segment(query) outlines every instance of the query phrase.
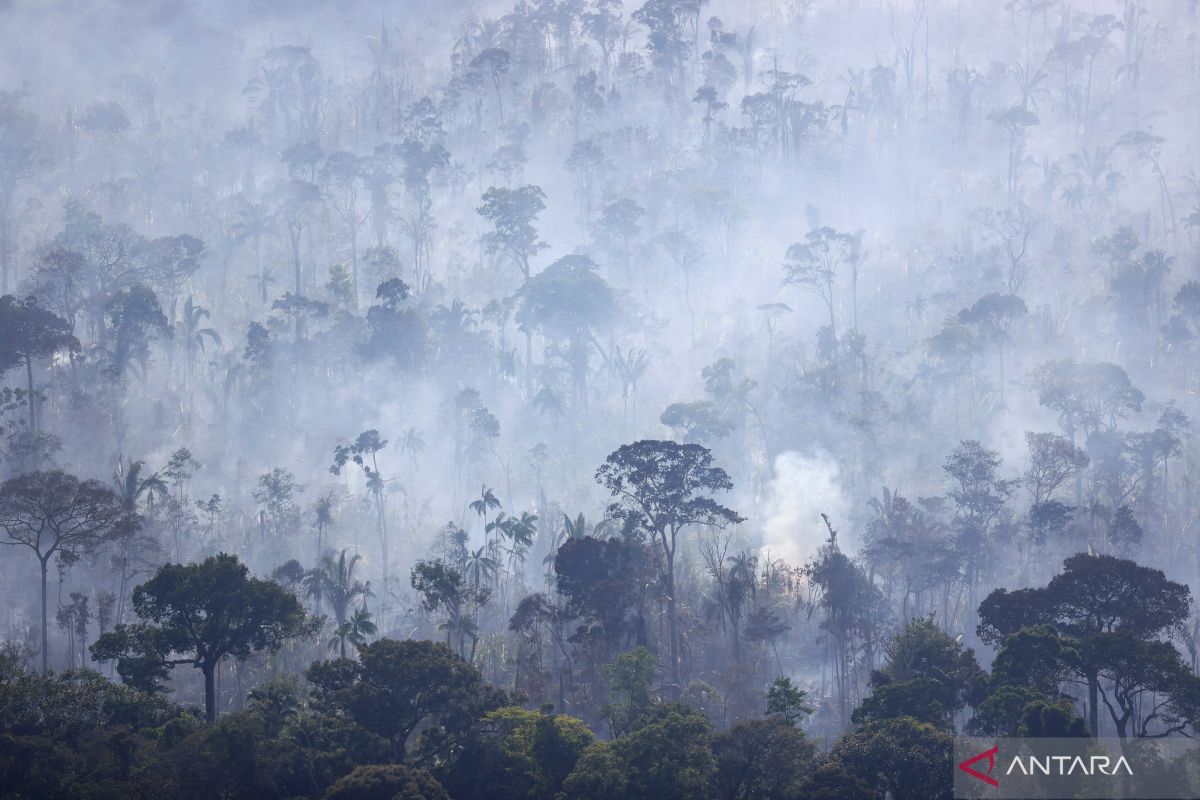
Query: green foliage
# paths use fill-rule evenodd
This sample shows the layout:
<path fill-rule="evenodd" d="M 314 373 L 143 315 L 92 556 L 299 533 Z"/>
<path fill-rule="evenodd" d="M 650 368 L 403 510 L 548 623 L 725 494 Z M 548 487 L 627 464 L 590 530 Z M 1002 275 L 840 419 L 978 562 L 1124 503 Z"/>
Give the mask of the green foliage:
<path fill-rule="evenodd" d="M 986 642 L 1004 643 L 1010 654 L 997 657 L 999 676 L 993 681 L 1013 681 L 1036 690 L 1051 705 L 1059 699 L 1046 689 L 1060 677 L 1069 676 L 1088 686 L 1089 730 L 1099 728 L 1099 708 L 1102 701 L 1119 736 L 1150 734 L 1152 723 L 1161 733 L 1183 731 L 1195 714 L 1189 701 L 1193 677 L 1173 643 L 1157 638 L 1180 631 L 1190 610 L 1190 588 L 1167 579 L 1163 572 L 1108 555 L 1079 554 L 1066 559 L 1063 570 L 1044 587 L 1014 591 L 995 590 L 981 603 L 979 633 Z M 1011 728 L 1017 706 L 1011 691 L 992 702 L 990 724 Z M 1143 708 L 1139 699 L 1155 692 L 1166 696 L 1165 712 Z M 1101 681 L 1110 684 L 1111 692 L 1101 693 Z"/>
<path fill-rule="evenodd" d="M 911 620 L 888 644 L 886 664 L 872 675 L 873 692 L 856 711 L 853 718 L 856 723 L 905 716 L 943 727 L 949 727 L 954 715 L 980 694 L 984 675 L 976 661 L 972 650 L 963 648 L 960 643 L 940 629 L 930 618 Z"/>
<path fill-rule="evenodd" d="M 380 639 L 361 648 L 358 662 L 343 660 L 313 665 L 307 672 L 308 681 L 317 687 L 333 706 L 350 715 L 362 728 L 389 741 L 395 759 L 403 759 L 408 752 L 409 740 L 418 727 L 423 727 L 416 751 L 419 758 L 430 758 L 445 753 L 467 734 L 485 713 L 505 704 L 505 693 L 486 684 L 477 670 L 443 644 L 426 641 L 402 641 Z"/>
<path fill-rule="evenodd" d="M 821 798 L 821 800 L 876 800 L 877 796 L 870 786 L 859 777 L 853 774 L 837 761 L 827 760 L 818 766 L 801 786 L 801 797 Z"/>
<path fill-rule="evenodd" d="M 155 689 L 175 665 L 189 664 L 203 671 L 206 687 L 206 712 L 210 721 L 215 720 L 214 670 L 223 658 L 245 659 L 253 652 L 278 649 L 287 638 L 311 634 L 315 630 L 296 597 L 270 581 L 249 577 L 248 570 L 234 555 L 220 554 L 195 565 L 164 565 L 150 580 L 133 590 L 133 607 L 141 622 L 122 625 L 101 636 L 92 647 L 93 656 L 102 662 L 116 659 L 121 677 L 145 690 Z"/>
<path fill-rule="evenodd" d="M 652 555 L 643 543 L 621 539 L 601 539 L 590 536 L 580 536 L 567 539 L 556 552 L 553 560 L 556 588 L 566 599 L 567 611 L 571 617 L 583 620 L 576 638 L 585 638 L 592 624 L 599 626 L 598 634 L 610 652 L 619 646 L 620 641 L 640 625 L 639 609 L 645 597 L 646 587 L 653 579 Z"/>
<path fill-rule="evenodd" d="M 508 706 L 486 713 L 475 735 L 470 738 L 448 768 L 440 771 L 444 784 L 454 796 L 470 796 L 483 799 L 528 798 L 532 800 L 554 800 L 585 749 L 597 739 L 583 722 L 573 717 L 552 714 L 547 710 L 535 711 Z"/>
<path fill-rule="evenodd" d="M 596 742 L 587 748 L 563 786 L 565 796 L 584 800 L 654 798 L 658 800 L 698 800 L 712 796 L 716 765 L 712 750 L 712 729 L 707 719 L 684 706 L 664 705 L 655 708 L 634 731 L 610 742 Z"/>
<path fill-rule="evenodd" d="M 952 785 L 953 736 L 937 727 L 906 717 L 870 722 L 840 738 L 830 752 L 830 760 L 878 791 L 888 791 L 895 800 L 949 800 L 953 795 Z"/>
<path fill-rule="evenodd" d="M 450 796 L 434 777 L 424 770 L 411 768 L 400 764 L 357 766 L 351 773 L 338 780 L 324 795 L 325 800 L 450 800 Z"/>
<path fill-rule="evenodd" d="M 808 715 L 812 714 L 814 710 L 811 706 L 806 692 L 798 687 L 786 676 L 781 676 L 773 681 L 767 695 L 767 713 L 780 715 L 787 724 L 798 727 Z"/>
<path fill-rule="evenodd" d="M 654 700 L 651 689 L 653 679 L 657 666 L 657 660 L 652 652 L 643 646 L 619 655 L 605 670 L 610 686 L 611 700 L 601 711 L 608 719 L 614 735 L 619 736 L 636 727 L 644 716 L 649 711 Z"/>
<path fill-rule="evenodd" d="M 716 765 L 714 796 L 727 800 L 785 800 L 799 796 L 803 782 L 813 763 L 815 751 L 802 732 L 782 717 L 743 721 L 715 737 L 713 748 Z"/>

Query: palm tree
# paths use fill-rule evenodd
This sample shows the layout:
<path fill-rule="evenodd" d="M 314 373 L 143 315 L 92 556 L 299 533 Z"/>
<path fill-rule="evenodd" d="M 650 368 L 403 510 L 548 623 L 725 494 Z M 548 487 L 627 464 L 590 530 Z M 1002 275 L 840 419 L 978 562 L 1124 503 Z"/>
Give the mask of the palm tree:
<path fill-rule="evenodd" d="M 143 478 L 142 473 L 146 462 L 140 461 L 119 462 L 113 477 L 114 485 L 126 511 L 135 512 L 139 502 L 143 497 L 147 498 L 149 505 L 153 506 L 153 496 L 166 497 L 169 491 L 167 484 L 159 476 L 157 472 Z"/>
<path fill-rule="evenodd" d="M 314 519 L 317 529 L 317 555 L 318 563 L 323 553 L 323 531 L 333 522 L 332 511 L 332 492 L 317 501 L 314 507 Z M 321 596 L 319 592 L 316 597 L 316 612 L 319 616 L 321 612 Z"/>
<path fill-rule="evenodd" d="M 519 518 L 509 518 L 509 523 L 505 533 L 515 546 L 530 547 L 536 530 L 537 515 L 523 511 Z"/>
<path fill-rule="evenodd" d="M 628 402 L 631 394 L 636 391 L 637 384 L 644 374 L 649 364 L 647 351 L 631 348 L 623 354 L 619 347 L 614 347 L 611 363 L 621 382 L 622 388 L 623 412 L 623 429 L 628 427 Z"/>
<path fill-rule="evenodd" d="M 261 303 L 265 306 L 268 300 L 267 287 L 273 280 L 273 273 L 269 268 L 265 273 L 261 263 L 261 243 L 263 238 L 275 232 L 275 223 L 266 204 L 247 202 L 242 205 L 238 212 L 237 219 L 234 225 L 234 232 L 240 242 L 252 242 L 255 255 L 255 276 L 259 286 Z"/>
<path fill-rule="evenodd" d="M 125 510 L 131 513 L 136 512 L 143 497 L 152 508 L 154 496 L 165 497 L 169 495 L 169 486 L 156 472 L 142 478 L 142 473 L 145 466 L 143 461 L 119 462 L 113 476 L 113 482 Z M 124 603 L 129 581 L 133 576 L 130 570 L 134 540 L 138 533 L 136 529 L 130 528 L 121 535 L 116 558 L 120 565 L 121 575 L 118 604 L 117 621 L 123 622 Z"/>
<path fill-rule="evenodd" d="M 542 559 L 545 567 L 547 584 L 551 582 L 554 561 L 558 551 L 566 541 L 584 538 L 592 527 L 586 520 L 585 516 L 581 511 L 573 521 L 567 514 L 563 514 L 563 527 L 552 531 L 550 552 Z M 605 525 L 604 521 L 594 526 L 594 532 L 600 532 Z"/>
<path fill-rule="evenodd" d="M 338 626 L 329 644 L 331 650 L 337 647 L 340 651 L 341 658 L 345 658 L 345 645 L 348 641 L 357 648 L 365 646 L 368 637 L 377 634 L 377 627 L 372 620 L 372 616 L 365 606 L 357 608 L 349 620 Z"/>
<path fill-rule="evenodd" d="M 411 484 L 416 471 L 416 458 L 425 451 L 426 444 L 421 433 L 414 427 L 410 427 L 402 432 L 399 444 L 400 451 L 408 456 L 410 473 L 409 482 Z"/>
<path fill-rule="evenodd" d="M 183 309 L 183 317 L 181 321 L 183 327 L 185 354 L 186 382 L 190 386 L 192 374 L 195 348 L 205 353 L 205 341 L 208 340 L 217 346 L 221 346 L 221 339 L 218 333 L 212 327 L 202 327 L 204 320 L 210 317 L 209 310 L 196 304 L 193 296 L 189 294 Z"/>
<path fill-rule="evenodd" d="M 536 531 L 537 515 L 524 511 L 519 518 L 507 516 L 501 511 L 495 521 L 487 525 L 487 533 L 497 529 L 501 538 L 496 540 L 497 547 L 502 539 L 508 539 L 512 543 L 508 549 L 509 557 L 509 571 L 512 572 L 513 560 L 519 560 L 523 565 L 527 549 L 533 544 L 533 538 Z"/>
<path fill-rule="evenodd" d="M 480 498 L 470 503 L 469 508 L 480 516 L 483 521 L 486 541 L 488 529 L 487 522 L 488 511 L 492 509 L 498 509 L 502 506 L 500 502 L 496 497 L 491 488 L 482 485 Z"/>
<path fill-rule="evenodd" d="M 361 559 L 361 555 L 347 556 L 347 549 L 343 548 L 336 558 L 331 555 L 325 556 L 317 567 L 307 573 L 304 579 L 304 586 L 306 594 L 311 597 L 328 599 L 332 607 L 339 632 L 348 621 L 347 611 L 355 599 L 367 596 L 369 588 L 354 577 L 355 568 Z M 344 639 L 342 639 L 341 657 L 345 658 Z"/>
<path fill-rule="evenodd" d="M 727 559 L 730 565 L 729 572 L 729 581 L 738 582 L 749 588 L 752 594 L 756 591 L 757 585 L 756 571 L 757 567 L 757 556 L 753 555 L 746 549 Z"/>
<path fill-rule="evenodd" d="M 466 573 L 474 586 L 478 588 L 482 584 L 495 577 L 497 572 L 497 561 L 485 554 L 485 547 L 480 547 L 469 554 L 466 560 Z"/>
<path fill-rule="evenodd" d="M 446 621 L 439 625 L 439 629 L 446 632 L 448 643 L 452 635 L 457 635 L 458 641 L 458 652 L 460 657 L 466 658 L 464 652 L 464 644 L 465 638 L 469 637 L 472 642 L 471 654 L 468 660 L 472 662 L 478 638 L 478 626 L 470 616 L 463 614 L 456 609 L 451 609 L 450 614 Z"/>

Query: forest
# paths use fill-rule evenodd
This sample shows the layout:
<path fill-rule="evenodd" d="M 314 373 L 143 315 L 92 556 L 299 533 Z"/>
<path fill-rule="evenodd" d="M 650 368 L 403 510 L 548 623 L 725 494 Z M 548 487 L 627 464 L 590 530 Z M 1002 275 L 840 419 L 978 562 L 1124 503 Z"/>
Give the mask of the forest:
<path fill-rule="evenodd" d="M 1103 738 L 1129 743 L 1200 736 L 1200 19 L 1197 0 L 291 0 L 0 0 L 0 799 L 338 800 L 950 800 L 955 736 Z"/>

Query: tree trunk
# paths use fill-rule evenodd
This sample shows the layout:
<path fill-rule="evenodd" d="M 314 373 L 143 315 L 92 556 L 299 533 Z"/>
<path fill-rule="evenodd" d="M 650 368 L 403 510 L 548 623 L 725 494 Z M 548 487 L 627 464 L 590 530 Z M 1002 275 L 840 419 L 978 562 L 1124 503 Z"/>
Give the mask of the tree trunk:
<path fill-rule="evenodd" d="M 29 410 L 30 426 L 30 433 L 36 433 L 36 408 L 34 394 L 33 395 L 34 387 L 31 359 L 30 355 L 26 354 L 25 362 L 27 377 L 27 383 Z"/>
<path fill-rule="evenodd" d="M 1098 677 L 1092 675 L 1088 675 L 1088 699 L 1089 721 L 1090 732 L 1093 738 L 1099 738 L 1098 713 Z"/>
<path fill-rule="evenodd" d="M 671 675 L 674 686 L 673 693 L 678 696 L 680 675 L 679 670 L 678 630 L 673 563 L 673 553 L 668 552 L 666 560 L 667 568 L 668 616 L 668 630 L 670 641 Z"/>
<path fill-rule="evenodd" d="M 41 673 L 44 675 L 48 673 L 48 640 L 47 621 L 48 617 L 47 610 L 47 573 L 49 554 L 44 557 L 39 557 L 40 566 L 41 592 Z"/>
<path fill-rule="evenodd" d="M 209 723 L 215 722 L 217 717 L 216 704 L 215 679 L 215 664 L 203 664 L 201 667 L 204 677 L 205 685 L 205 708 L 206 718 Z"/>
<path fill-rule="evenodd" d="M 290 242 L 292 251 L 295 289 L 295 293 L 298 297 L 303 295 L 302 286 L 301 264 L 299 250 L 300 245 L 301 229 L 297 228 L 294 233 L 290 232 Z"/>

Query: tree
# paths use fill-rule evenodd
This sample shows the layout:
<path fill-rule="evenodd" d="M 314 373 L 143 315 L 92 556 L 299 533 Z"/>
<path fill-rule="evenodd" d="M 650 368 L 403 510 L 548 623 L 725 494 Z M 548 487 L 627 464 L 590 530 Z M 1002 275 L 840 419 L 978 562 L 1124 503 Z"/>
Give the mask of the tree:
<path fill-rule="evenodd" d="M 657 664 L 655 656 L 647 648 L 640 646 L 619 655 L 604 669 L 610 688 L 610 702 L 605 705 L 602 712 L 608 719 L 613 735 L 619 737 L 637 728 L 653 708 L 655 699 L 652 693 L 652 683 Z"/>
<path fill-rule="evenodd" d="M 767 695 L 767 714 L 776 715 L 789 725 L 795 727 L 799 727 L 802 721 L 815 710 L 809 704 L 807 693 L 794 685 L 790 678 L 786 676 L 781 676 L 772 683 Z"/>
<path fill-rule="evenodd" d="M 488 252 L 494 254 L 500 253 L 509 258 L 519 269 L 524 280 L 530 279 L 530 259 L 540 250 L 549 246 L 540 239 L 533 224 L 541 211 L 545 209 L 545 193 L 536 185 L 527 185 L 514 189 L 491 187 L 482 196 L 483 205 L 476 209 L 479 214 L 493 224 L 494 230 L 484 235 L 483 242 Z"/>
<path fill-rule="evenodd" d="M 379 284 L 376 291 L 377 303 L 369 307 L 367 313 L 368 339 L 365 345 L 365 352 L 372 357 L 390 356 L 402 370 L 414 370 L 423 363 L 427 346 L 427 337 L 424 322 L 414 309 L 402 305 L 410 297 L 409 287 L 400 278 L 391 278 Z"/>
<path fill-rule="evenodd" d="M 991 293 L 983 297 L 968 309 L 959 312 L 958 319 L 963 322 L 980 328 L 985 338 L 995 342 L 999 361 L 999 369 L 1000 403 L 1004 405 L 1005 389 L 1005 347 L 1017 320 L 1027 315 L 1028 311 L 1024 301 L 1014 295 L 1006 295 Z"/>
<path fill-rule="evenodd" d="M 580 719 L 551 712 L 550 705 L 537 710 L 507 706 L 487 713 L 481 721 L 477 735 L 472 737 L 445 769 L 443 782 L 456 797 L 469 796 L 487 800 L 506 800 L 515 796 L 532 800 L 554 800 L 585 749 L 597 738 Z"/>
<path fill-rule="evenodd" d="M 694 236 L 685 229 L 677 226 L 671 226 L 658 237 L 658 244 L 667 254 L 679 271 L 683 281 L 683 302 L 689 318 L 689 335 L 694 346 L 695 340 L 695 314 L 691 300 L 691 283 L 694 271 L 705 255 L 704 247 Z"/>
<path fill-rule="evenodd" d="M 599 217 L 593 224 L 593 235 L 598 244 L 608 253 L 612 263 L 620 264 L 628 282 L 630 276 L 633 242 L 641 231 L 639 221 L 646 211 L 635 201 L 628 198 L 621 198 L 604 206 Z"/>
<path fill-rule="evenodd" d="M 906 717 L 867 723 L 839 739 L 830 751 L 829 762 L 839 765 L 862 782 L 875 788 L 877 796 L 889 796 L 898 800 L 949 800 L 953 795 L 953 737 L 951 733 Z"/>
<path fill-rule="evenodd" d="M 284 223 L 292 256 L 294 279 L 294 295 L 304 296 L 300 255 L 300 245 L 303 232 L 310 224 L 321 201 L 321 193 L 316 185 L 302 180 L 290 179 L 280 184 L 275 191 L 275 216 Z"/>
<path fill-rule="evenodd" d="M 96 480 L 83 480 L 59 470 L 34 472 L 10 479 L 0 486 L 0 525 L 10 539 L 5 544 L 26 546 L 33 551 L 39 562 L 41 585 L 41 671 L 48 672 L 48 643 L 47 576 L 50 559 L 57 556 L 61 564 L 72 564 L 83 554 L 137 527 L 140 521 L 135 512 L 130 511 L 115 493 Z"/>
<path fill-rule="evenodd" d="M 714 797 L 724 800 L 783 800 L 802 796 L 801 787 L 815 759 L 815 749 L 802 732 L 781 718 L 741 721 L 714 738 L 713 749 L 716 765 Z"/>
<path fill-rule="evenodd" d="M 4 295 L 0 300 L 0 373 L 21 366 L 25 366 L 29 411 L 29 425 L 31 434 L 37 431 L 36 396 L 34 390 L 33 363 L 34 359 L 49 358 L 63 351 L 76 352 L 80 347 L 79 341 L 72 335 L 70 322 L 62 319 L 50 311 L 40 306 L 36 298 L 29 297 L 22 301 L 12 295 Z M 7 245 L 0 242 L 0 249 Z"/>
<path fill-rule="evenodd" d="M 464 656 L 466 635 L 475 638 L 475 630 L 471 618 L 473 610 L 486 603 L 490 596 L 490 589 L 478 585 L 483 565 L 476 566 L 472 563 L 475 559 L 469 557 L 462 566 L 472 571 L 475 581 L 469 585 L 462 571 L 439 559 L 418 561 L 412 569 L 410 576 L 411 585 L 420 597 L 422 608 L 429 613 L 445 611 L 447 618 L 439 627 L 446 632 L 446 646 L 450 646 L 453 635 L 457 633 L 459 637 L 457 651 L 460 657 Z M 476 554 L 483 559 L 481 548 Z"/>
<path fill-rule="evenodd" d="M 831 336 L 836 340 L 836 289 L 839 272 L 845 264 L 852 266 L 857 277 L 857 264 L 860 257 L 861 235 L 843 234 L 827 226 L 808 231 L 803 242 L 793 244 L 787 249 L 784 264 L 784 284 L 797 286 L 818 296 L 826 306 L 829 315 Z"/>
<path fill-rule="evenodd" d="M 1060 426 L 1074 445 L 1080 432 L 1086 436 L 1098 430 L 1115 428 L 1117 420 L 1140 410 L 1145 395 L 1133 385 L 1124 369 L 1108 362 L 1081 364 L 1069 359 L 1046 362 L 1032 371 L 1031 377 L 1037 389 L 1040 404 L 1058 412 Z"/>
<path fill-rule="evenodd" d="M 1062 571 L 1044 587 L 1007 592 L 1003 589 L 995 589 L 980 605 L 978 634 L 984 641 L 997 645 L 1008 636 L 1032 625 L 1051 625 L 1076 642 L 1073 648 L 1083 655 L 1074 665 L 1073 672 L 1088 689 L 1088 727 L 1094 736 L 1099 734 L 1100 679 L 1109 650 L 1104 643 L 1092 643 L 1096 638 L 1119 634 L 1145 642 L 1175 630 L 1189 617 L 1190 591 L 1187 586 L 1168 580 L 1162 571 L 1141 566 L 1132 561 L 1105 555 L 1095 556 L 1081 553 L 1065 560 Z"/>
<path fill-rule="evenodd" d="M 156 689 L 175 666 L 189 664 L 202 671 L 205 683 L 205 712 L 209 723 L 216 721 L 216 668 L 223 658 L 230 657 L 241 660 L 258 651 L 276 651 L 287 639 L 312 633 L 313 627 L 296 597 L 274 582 L 250 577 L 247 567 L 232 555 L 221 553 L 195 565 L 166 564 L 152 578 L 133 591 L 133 607 L 141 622 L 121 625 L 97 639 L 90 650 L 97 661 L 117 660 L 117 670 L 126 683 L 145 690 Z"/>
<path fill-rule="evenodd" d="M 469 504 L 469 509 L 481 517 L 485 534 L 485 538 L 490 531 L 488 527 L 487 516 L 490 510 L 501 508 L 501 504 L 491 488 L 486 486 L 481 486 L 479 497 Z"/>
<path fill-rule="evenodd" d="M 837 546 L 836 535 L 825 518 L 831 537 L 815 559 L 804 567 L 804 574 L 813 588 L 813 594 L 809 602 L 823 611 L 821 627 L 828 635 L 828 641 L 833 650 L 834 682 L 837 691 L 839 720 L 845 725 L 850 719 L 851 702 L 857 685 L 854 653 L 861 644 L 866 653 L 869 664 L 876 646 L 877 632 L 882 626 L 886 612 L 881 591 L 874 585 L 864 571 L 852 562 Z"/>
<path fill-rule="evenodd" d="M 1038 506 L 1050 500 L 1061 485 L 1087 467 L 1089 460 L 1087 454 L 1072 444 L 1067 438 L 1051 433 L 1040 433 L 1026 432 L 1025 437 L 1029 452 L 1029 465 L 1023 477 L 1024 486 L 1030 494 L 1033 506 Z"/>
<path fill-rule="evenodd" d="M 968 730 L 974 734 L 986 736 L 1051 736 L 1050 728 L 1065 736 L 1087 736 L 1086 726 L 1074 711 L 1074 701 L 1060 692 L 1059 686 L 1070 679 L 1073 666 L 1078 663 L 1079 654 L 1072 641 L 1063 636 L 1051 625 L 1033 625 L 1005 637 L 993 663 L 992 674 L 986 681 L 986 694 L 976 705 L 976 715 L 968 722 Z"/>
<path fill-rule="evenodd" d="M 651 440 L 642 440 L 622 447 L 610 454 L 596 474 L 597 481 L 617 499 L 608 507 L 608 516 L 629 527 L 644 531 L 661 550 L 664 564 L 664 590 L 667 596 L 671 674 L 675 684 L 679 683 L 679 636 L 674 564 L 679 535 L 687 529 L 698 526 L 721 528 L 743 522 L 742 516 L 702 493 L 731 490 L 733 485 L 725 470 L 712 466 L 712 452 L 700 445 Z"/>
<path fill-rule="evenodd" d="M 325 793 L 326 800 L 450 800 L 450 796 L 436 779 L 428 771 L 399 764 L 357 766 L 349 773 L 338 779 Z"/>
<path fill-rule="evenodd" d="M 735 427 L 723 417 L 714 402 L 706 400 L 687 403 L 673 403 L 664 410 L 659 419 L 661 423 L 676 430 L 677 434 L 686 442 L 701 444 L 711 444 L 729 435 Z"/>
<path fill-rule="evenodd" d="M 669 704 L 657 707 L 637 729 L 610 742 L 597 742 L 588 747 L 563 785 L 563 795 L 584 800 L 630 800 L 653 797 L 663 800 L 684 800 L 712 796 L 712 781 L 716 768 L 712 750 L 712 728 L 707 718 L 684 706 Z"/>
<path fill-rule="evenodd" d="M 358 184 L 362 176 L 366 160 L 346 151 L 336 151 L 327 157 L 321 171 L 321 179 L 331 206 L 348 231 L 351 256 L 350 285 L 351 306 L 356 306 L 358 299 L 358 238 L 360 229 L 370 214 L 370 209 L 360 215 L 358 208 Z"/>
<path fill-rule="evenodd" d="M 977 588 L 983 574 L 980 565 L 987 562 L 987 555 L 992 551 L 994 530 L 1007 514 L 1007 500 L 1015 488 L 1017 482 L 999 477 L 1000 458 L 998 453 L 986 449 L 978 441 L 966 440 L 948 456 L 943 468 L 951 482 L 949 496 L 955 505 L 954 521 L 957 534 L 958 554 L 965 568 L 970 607 L 973 611 L 977 604 Z"/>
<path fill-rule="evenodd" d="M 109 324 L 113 332 L 114 340 L 111 351 L 113 362 L 119 374 L 123 375 L 131 364 L 136 363 L 144 368 L 149 357 L 151 342 L 158 337 L 169 339 L 172 331 L 169 321 L 163 312 L 157 296 L 148 286 L 139 283 L 118 292 L 109 300 L 105 308 Z"/>
<path fill-rule="evenodd" d="M 503 126 L 503 105 L 501 91 L 501 81 L 504 75 L 509 71 L 511 60 L 509 52 L 501 48 L 486 48 L 478 54 L 470 63 L 470 68 L 478 71 L 490 80 L 496 93 L 501 124 Z"/>
<path fill-rule="evenodd" d="M 443 644 L 426 641 L 398 641 L 384 638 L 362 647 L 357 663 L 343 660 L 315 663 L 306 673 L 309 683 L 337 708 L 348 714 L 364 729 L 389 741 L 393 760 L 402 761 L 408 752 L 408 741 L 415 732 L 421 731 L 417 748 L 418 760 L 444 758 L 469 734 L 473 725 L 486 713 L 507 704 L 506 693 L 487 685 L 478 671 Z"/>
<path fill-rule="evenodd" d="M 377 430 L 371 429 L 359 434 L 353 443 L 335 446 L 333 463 L 330 467 L 330 473 L 337 475 L 346 464 L 352 462 L 362 469 L 368 489 L 375 501 L 377 529 L 380 539 L 383 588 L 384 598 L 389 597 L 389 553 L 387 519 L 384 492 L 387 482 L 383 477 L 378 465 L 377 454 L 387 446 L 388 441 L 383 439 Z"/>
<path fill-rule="evenodd" d="M 295 495 L 303 490 L 303 486 L 297 483 L 294 474 L 282 467 L 275 467 L 258 477 L 257 488 L 252 493 L 252 497 L 261 506 L 260 519 L 260 529 L 264 534 L 269 521 L 272 534 L 276 536 L 282 535 L 298 521 L 299 508 L 294 499 Z"/>
<path fill-rule="evenodd" d="M 349 609 L 356 599 L 367 597 L 368 588 L 354 576 L 355 569 L 361 558 L 358 553 L 347 557 L 347 550 L 343 548 L 335 558 L 332 554 L 323 556 L 318 565 L 304 576 L 304 586 L 306 594 L 319 600 L 328 600 L 333 608 L 337 631 L 341 631 L 349 622 Z M 347 636 L 339 636 L 341 658 L 346 658 L 345 644 Z"/>
<path fill-rule="evenodd" d="M 539 330 L 547 339 L 565 342 L 577 402 L 586 407 L 589 352 L 596 342 L 594 330 L 610 322 L 616 311 L 616 303 L 612 290 L 597 273 L 597 266 L 590 257 L 583 255 L 570 255 L 557 260 L 545 269 L 525 282 L 518 294 L 521 299 L 521 306 L 516 315 L 516 320 L 524 331 Z"/>
<path fill-rule="evenodd" d="M 621 538 L 604 539 L 580 535 L 564 542 L 554 554 L 553 563 L 556 589 L 567 600 L 565 610 L 570 617 L 583 621 L 575 637 L 580 638 L 593 633 L 593 625 L 599 626 L 594 635 L 601 641 L 603 652 L 611 653 L 632 637 L 640 644 L 644 644 L 645 636 L 642 608 L 648 588 L 653 579 L 653 555 L 642 543 Z"/>
<path fill-rule="evenodd" d="M 930 617 L 912 620 L 887 645 L 887 663 L 871 675 L 873 693 L 855 713 L 855 722 L 907 716 L 948 729 L 952 727 L 952 718 L 977 696 L 983 675 L 972 650 L 963 648 L 959 642 L 937 627 Z"/>
<path fill-rule="evenodd" d="M 377 627 L 372 620 L 372 616 L 365 606 L 355 610 L 349 619 L 337 627 L 329 644 L 331 650 L 337 648 L 342 658 L 346 658 L 346 642 L 348 641 L 357 648 L 361 648 L 366 645 L 368 636 L 374 636 L 377 632 Z"/>
<path fill-rule="evenodd" d="M 200 306 L 196 303 L 193 296 L 189 295 L 185 302 L 181 322 L 185 353 L 186 377 L 189 384 L 191 383 L 195 352 L 197 348 L 201 353 L 206 352 L 206 340 L 219 348 L 221 344 L 221 337 L 213 327 L 204 327 L 204 321 L 211 316 L 208 309 Z"/>
<path fill-rule="evenodd" d="M 23 93 L 0 92 L 0 291 L 7 292 L 10 286 L 12 257 L 15 246 L 12 218 L 13 202 L 19 184 L 31 176 L 38 157 L 37 119 L 22 107 Z"/>

